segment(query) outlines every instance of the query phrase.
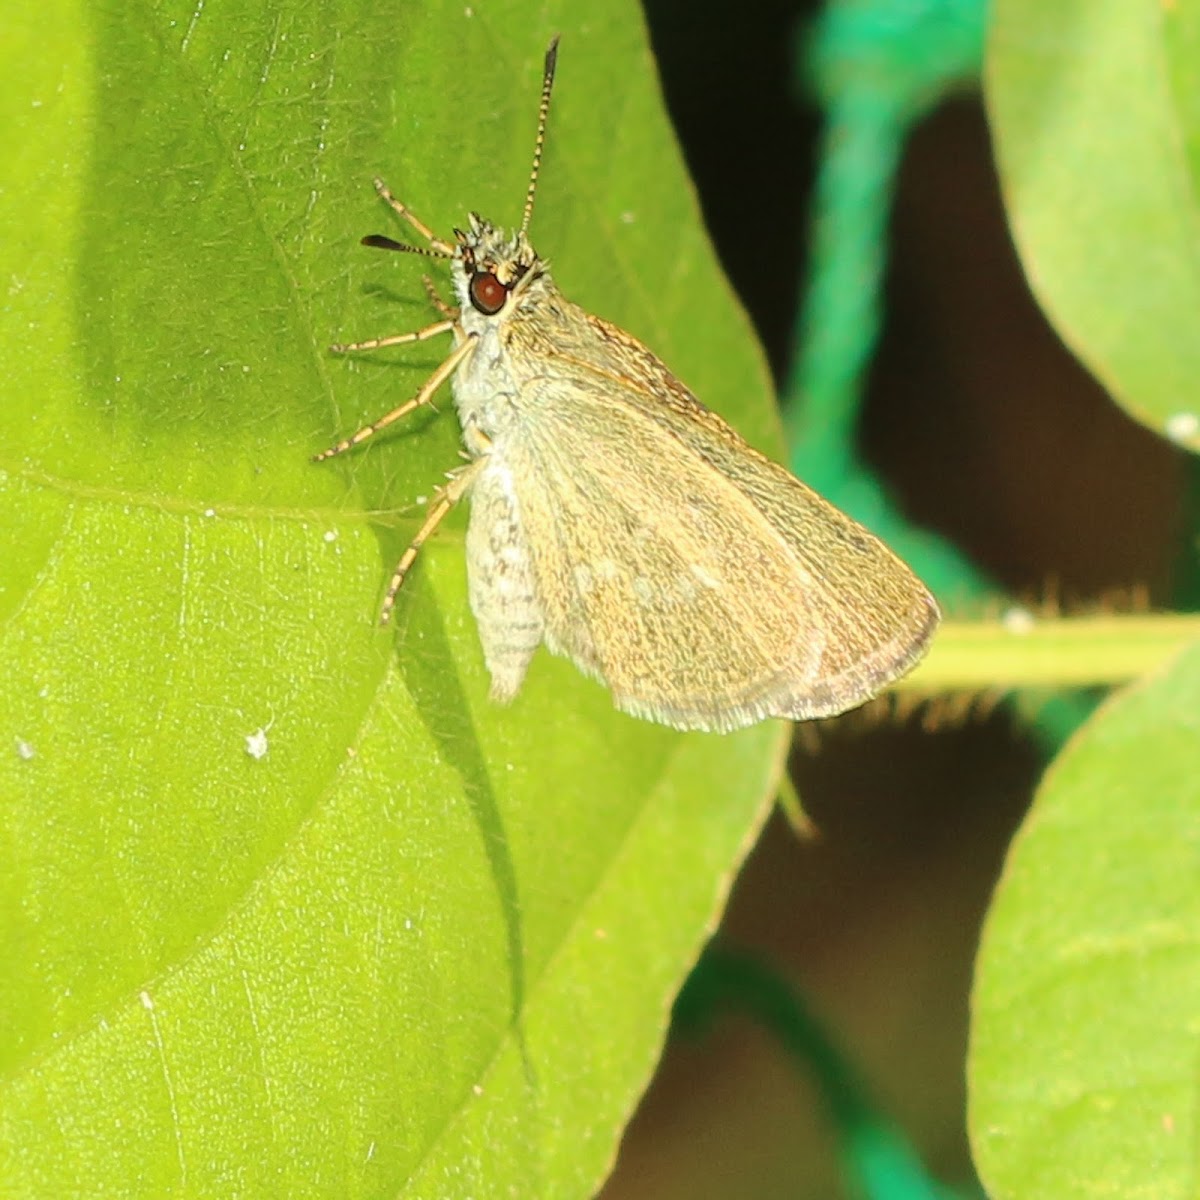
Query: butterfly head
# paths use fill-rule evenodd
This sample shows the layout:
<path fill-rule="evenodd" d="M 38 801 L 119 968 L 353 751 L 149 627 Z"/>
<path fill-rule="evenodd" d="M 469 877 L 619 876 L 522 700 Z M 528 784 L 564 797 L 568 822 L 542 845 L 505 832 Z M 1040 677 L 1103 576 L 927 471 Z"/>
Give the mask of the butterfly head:
<path fill-rule="evenodd" d="M 468 230 L 455 229 L 457 263 L 453 275 L 453 284 L 466 319 L 474 312 L 485 319 L 511 314 L 531 285 L 548 277 L 547 263 L 536 254 L 523 229 L 512 232 L 496 227 L 475 213 L 470 213 Z"/>

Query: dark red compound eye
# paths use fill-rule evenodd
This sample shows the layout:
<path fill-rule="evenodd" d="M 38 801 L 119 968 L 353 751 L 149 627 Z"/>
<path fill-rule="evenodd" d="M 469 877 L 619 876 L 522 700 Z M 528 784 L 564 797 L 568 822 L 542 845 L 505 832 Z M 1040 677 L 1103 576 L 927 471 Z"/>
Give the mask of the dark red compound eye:
<path fill-rule="evenodd" d="M 494 274 L 487 272 L 476 272 L 472 277 L 469 290 L 472 303 L 477 310 L 485 315 L 494 315 L 504 306 L 507 296 L 507 290 Z"/>

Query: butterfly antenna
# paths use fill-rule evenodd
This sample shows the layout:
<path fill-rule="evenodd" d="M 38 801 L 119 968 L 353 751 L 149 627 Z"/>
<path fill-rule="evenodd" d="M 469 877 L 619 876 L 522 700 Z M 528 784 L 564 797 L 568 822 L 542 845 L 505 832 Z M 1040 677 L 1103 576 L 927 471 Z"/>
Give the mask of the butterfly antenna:
<path fill-rule="evenodd" d="M 548 113 L 554 78 L 559 38 L 556 34 L 550 43 L 545 56 L 536 140 L 531 172 L 524 209 L 523 217 L 520 229 L 522 234 L 526 232 L 531 219 L 537 183 L 542 157 Z"/>
<path fill-rule="evenodd" d="M 385 235 L 373 234 L 360 238 L 360 244 L 369 247 L 398 252 L 404 252 L 434 258 L 444 259 L 453 258 L 453 255 L 442 250 L 429 247 L 421 247 L 399 242 Z"/>

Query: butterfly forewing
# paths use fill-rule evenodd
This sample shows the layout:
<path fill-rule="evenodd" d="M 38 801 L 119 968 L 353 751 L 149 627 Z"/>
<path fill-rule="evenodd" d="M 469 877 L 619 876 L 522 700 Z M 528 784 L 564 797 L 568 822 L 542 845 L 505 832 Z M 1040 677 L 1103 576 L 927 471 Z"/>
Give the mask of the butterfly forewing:
<path fill-rule="evenodd" d="M 924 589 L 876 539 L 840 513 L 831 525 L 821 510 L 833 511 L 781 468 L 756 454 L 674 380 L 674 400 L 647 422 L 639 373 L 664 367 L 625 334 L 627 341 L 618 359 L 593 346 L 586 352 L 598 369 L 569 355 L 527 389 L 518 424 L 504 440 L 503 461 L 532 548 L 548 644 L 609 685 L 619 708 L 684 728 L 729 729 L 766 716 L 812 717 L 843 709 L 874 694 L 910 660 L 913 624 L 925 619 Z M 900 615 L 864 643 L 860 594 L 882 555 L 903 571 Z M 815 546 L 836 538 L 847 564 L 846 578 L 829 579 Z"/>
<path fill-rule="evenodd" d="M 653 491 L 682 444 L 698 458 L 674 463 L 691 481 L 719 476 L 753 507 L 753 520 L 765 520 L 789 548 L 805 587 L 806 620 L 825 636 L 819 681 L 784 705 L 780 713 L 797 717 L 828 715 L 862 702 L 907 671 L 924 652 L 940 617 L 936 603 L 919 579 L 880 540 L 776 464 L 755 451 L 721 419 L 702 405 L 645 346 L 622 330 L 559 298 L 547 358 L 573 382 L 558 394 L 569 426 L 575 418 L 597 439 L 596 458 L 605 427 L 622 405 L 630 411 L 633 428 L 620 458 L 630 461 L 629 447 L 643 444 L 645 430 L 651 426 L 670 435 L 663 454 L 644 475 L 643 486 Z M 776 606 L 765 575 L 756 584 L 756 595 L 771 602 L 758 605 L 756 621 Z M 735 509 L 726 512 L 735 535 L 745 532 Z M 661 512 L 652 493 L 645 507 Z"/>

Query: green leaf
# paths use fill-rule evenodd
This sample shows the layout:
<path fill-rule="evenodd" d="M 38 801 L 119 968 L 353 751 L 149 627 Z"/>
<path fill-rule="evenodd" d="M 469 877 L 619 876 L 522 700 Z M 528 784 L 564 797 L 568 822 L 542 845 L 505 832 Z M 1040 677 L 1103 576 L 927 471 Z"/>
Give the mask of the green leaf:
<path fill-rule="evenodd" d="M 543 653 L 511 708 L 493 706 L 465 594 L 461 513 L 424 548 L 389 632 L 375 626 L 382 586 L 435 484 L 459 459 L 454 414 L 417 418 L 334 463 L 311 466 L 309 456 L 412 394 L 446 350 L 431 343 L 349 361 L 328 356 L 326 343 L 415 328 L 431 319 L 416 261 L 360 248 L 359 234 L 400 231 L 369 185 L 377 172 L 442 233 L 473 208 L 507 223 L 519 220 L 532 145 L 542 56 L 552 32 L 564 35 L 533 235 L 566 292 L 647 340 L 701 395 L 774 453 L 781 444 L 761 356 L 712 256 L 660 99 L 637 7 L 586 3 L 439 5 L 99 5 L 54 0 L 9 10 L 0 51 L 0 211 L 7 297 L 0 315 L 0 804 L 0 1027 L 0 1190 L 7 1196 L 584 1196 L 596 1189 L 660 1046 L 671 998 L 708 932 L 765 810 L 784 735 L 770 724 L 730 737 L 681 736 L 616 714 L 605 691 Z"/>
<path fill-rule="evenodd" d="M 1200 1081 L 1200 952 L 1200 774 L 1197 770 L 1197 715 L 1200 711 L 1200 645 L 1194 645 L 1168 667 L 1108 702 L 1068 745 L 1049 771 L 1012 850 L 990 914 L 977 969 L 970 1061 L 971 1123 L 978 1166 L 990 1195 L 1024 1200 L 1101 1197 L 1180 1199 L 1194 1195 Z"/>
<path fill-rule="evenodd" d="M 996 0 L 986 63 L 987 97 L 1006 205 L 1017 245 L 1036 296 L 1069 346 L 1132 416 L 1193 449 L 1200 449 L 1200 409 L 1195 392 L 1200 372 L 1200 76 L 1195 69 L 1200 48 L 1200 9 L 1195 4 L 1145 0 Z"/>

